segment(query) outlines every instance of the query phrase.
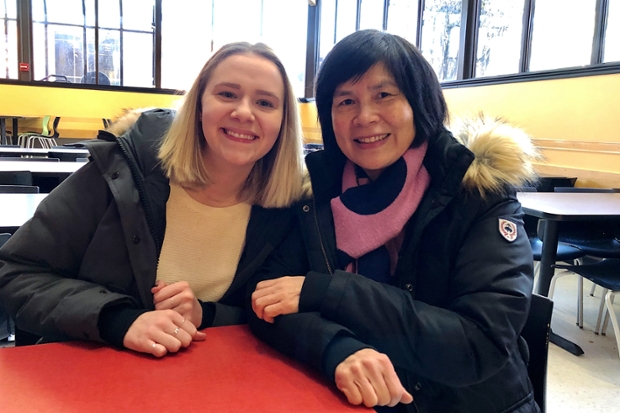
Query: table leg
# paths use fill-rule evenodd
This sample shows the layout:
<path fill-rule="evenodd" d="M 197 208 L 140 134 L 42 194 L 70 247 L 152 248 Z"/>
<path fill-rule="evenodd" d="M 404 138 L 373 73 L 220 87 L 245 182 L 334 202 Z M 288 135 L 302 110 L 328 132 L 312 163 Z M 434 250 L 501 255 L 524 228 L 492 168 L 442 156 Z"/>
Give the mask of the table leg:
<path fill-rule="evenodd" d="M 545 225 L 544 232 L 540 266 L 539 279 L 537 285 L 537 293 L 548 297 L 550 283 L 555 271 L 554 266 L 556 259 L 558 240 L 558 222 L 551 220 L 545 220 L 540 224 Z M 554 344 L 576 356 L 584 354 L 580 346 L 550 331 L 550 341 Z"/>
<path fill-rule="evenodd" d="M 18 130 L 18 118 L 16 117 L 15 116 L 12 120 L 12 128 L 13 126 L 12 135 L 12 139 L 10 143 L 11 144 L 16 144 L 19 135 Z"/>
<path fill-rule="evenodd" d="M 6 135 L 6 122 L 5 118 L 0 118 L 0 144 L 5 145 L 7 140 Z"/>

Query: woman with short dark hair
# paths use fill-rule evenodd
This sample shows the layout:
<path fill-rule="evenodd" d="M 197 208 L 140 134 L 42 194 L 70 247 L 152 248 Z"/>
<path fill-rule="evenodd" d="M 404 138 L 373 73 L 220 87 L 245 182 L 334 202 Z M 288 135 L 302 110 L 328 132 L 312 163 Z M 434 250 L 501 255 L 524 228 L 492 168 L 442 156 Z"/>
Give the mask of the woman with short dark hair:
<path fill-rule="evenodd" d="M 501 121 L 481 117 L 465 125 L 455 137 L 444 125 L 448 114 L 440 85 L 431 67 L 414 46 L 397 36 L 372 30 L 354 32 L 336 44 L 324 61 L 316 80 L 316 102 L 324 140 L 324 150 L 307 155 L 306 162 L 312 182 L 313 198 L 297 205 L 298 226 L 255 278 L 250 325 L 256 334 L 277 349 L 322 371 L 353 404 L 411 412 L 539 412 L 527 373 L 527 348 L 520 334 L 527 318 L 532 288 L 532 262 L 530 245 L 523 227 L 522 212 L 514 188 L 533 178 L 531 161 L 538 155 L 527 135 Z"/>

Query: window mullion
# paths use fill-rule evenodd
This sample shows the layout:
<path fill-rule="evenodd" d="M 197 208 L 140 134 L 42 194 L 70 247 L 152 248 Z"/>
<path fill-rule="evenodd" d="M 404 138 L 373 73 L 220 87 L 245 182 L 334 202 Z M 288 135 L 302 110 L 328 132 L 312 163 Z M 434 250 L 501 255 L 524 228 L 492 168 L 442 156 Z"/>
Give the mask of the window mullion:
<path fill-rule="evenodd" d="M 304 97 L 314 97 L 314 79 L 317 69 L 319 50 L 320 13 L 321 2 L 319 0 L 318 5 L 312 6 L 308 4 L 307 44 L 306 49 L 305 85 Z"/>
<path fill-rule="evenodd" d="M 533 24 L 535 8 L 535 0 L 527 0 L 524 2 L 523 23 L 520 65 L 520 73 L 524 73 L 529 72 L 532 42 Z"/>
<path fill-rule="evenodd" d="M 162 66 L 162 0 L 155 0 L 155 40 L 154 38 L 155 46 L 155 60 L 154 77 L 155 88 L 161 88 Z"/>
<path fill-rule="evenodd" d="M 388 25 L 388 14 L 389 10 L 390 0 L 384 0 L 383 16 L 383 20 L 382 27 L 384 31 L 387 31 Z"/>
<path fill-rule="evenodd" d="M 591 60 L 590 64 L 592 65 L 602 63 L 605 43 L 605 34 L 607 26 L 608 9 L 609 5 L 609 0 L 597 0 L 596 4 L 595 21 L 595 29 L 593 39 Z"/>
<path fill-rule="evenodd" d="M 361 12 L 361 6 L 362 0 L 357 0 L 357 3 L 356 8 L 357 6 L 356 13 L 356 22 L 355 29 L 356 31 L 360 30 Z"/>
<path fill-rule="evenodd" d="M 461 22 L 465 23 L 461 25 L 460 36 L 459 55 L 457 77 L 458 80 L 467 79 L 474 77 L 475 65 L 476 59 L 478 24 L 481 4 L 481 0 L 463 0 L 462 7 Z"/>

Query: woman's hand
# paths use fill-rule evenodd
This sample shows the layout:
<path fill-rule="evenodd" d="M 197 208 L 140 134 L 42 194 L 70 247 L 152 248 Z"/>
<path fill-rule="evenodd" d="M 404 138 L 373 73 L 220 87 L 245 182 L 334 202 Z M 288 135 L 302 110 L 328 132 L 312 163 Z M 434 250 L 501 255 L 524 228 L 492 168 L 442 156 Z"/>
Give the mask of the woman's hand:
<path fill-rule="evenodd" d="M 410 404 L 413 400 L 412 395 L 405 390 L 398 377 L 391 362 L 387 356 L 372 349 L 362 349 L 348 357 L 337 366 L 335 374 L 336 387 L 344 393 L 351 404 L 358 405 L 363 403 L 366 407 L 383 406 L 388 406 L 392 407 L 399 403 Z"/>
<path fill-rule="evenodd" d="M 187 282 L 183 281 L 168 284 L 163 281 L 158 281 L 156 285 L 150 291 L 154 294 L 153 299 L 156 310 L 165 310 L 170 309 L 177 312 L 193 324 L 198 327 L 202 324 L 202 306 L 194 294 Z"/>
<path fill-rule="evenodd" d="M 252 297 L 252 307 L 258 318 L 268 322 L 273 323 L 275 317 L 279 315 L 297 313 L 299 310 L 299 300 L 301 289 L 305 280 L 305 276 L 287 276 L 279 278 L 263 281 L 258 283 Z"/>
<path fill-rule="evenodd" d="M 157 357 L 161 357 L 165 355 L 169 352 L 175 352 L 179 351 L 181 347 L 188 347 L 192 341 L 201 341 L 207 338 L 205 334 L 197 330 L 193 323 L 186 319 L 177 312 L 172 310 L 156 311 L 145 312 L 137 318 L 131 325 L 124 338 L 123 344 L 126 348 L 140 352 L 152 354 Z"/>

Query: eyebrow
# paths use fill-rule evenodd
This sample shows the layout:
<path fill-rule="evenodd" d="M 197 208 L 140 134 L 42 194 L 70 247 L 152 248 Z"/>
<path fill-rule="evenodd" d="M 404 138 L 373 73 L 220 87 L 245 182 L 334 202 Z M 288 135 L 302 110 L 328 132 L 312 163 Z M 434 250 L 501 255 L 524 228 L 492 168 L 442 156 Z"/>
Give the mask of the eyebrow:
<path fill-rule="evenodd" d="M 398 89 L 398 86 L 395 81 L 394 81 L 390 79 L 386 79 L 374 85 L 371 85 L 368 89 L 372 91 L 381 89 L 387 86 L 397 87 Z M 334 97 L 337 97 L 348 96 L 352 95 L 352 92 L 348 90 L 342 90 L 339 86 L 334 93 Z"/>
<path fill-rule="evenodd" d="M 238 84 L 229 82 L 224 82 L 217 84 L 216 87 L 228 87 L 236 90 L 240 90 L 241 88 L 242 87 Z M 280 97 L 274 93 L 266 90 L 264 90 L 260 89 L 255 92 L 259 95 L 272 97 L 278 100 L 279 102 L 280 98 Z"/>

